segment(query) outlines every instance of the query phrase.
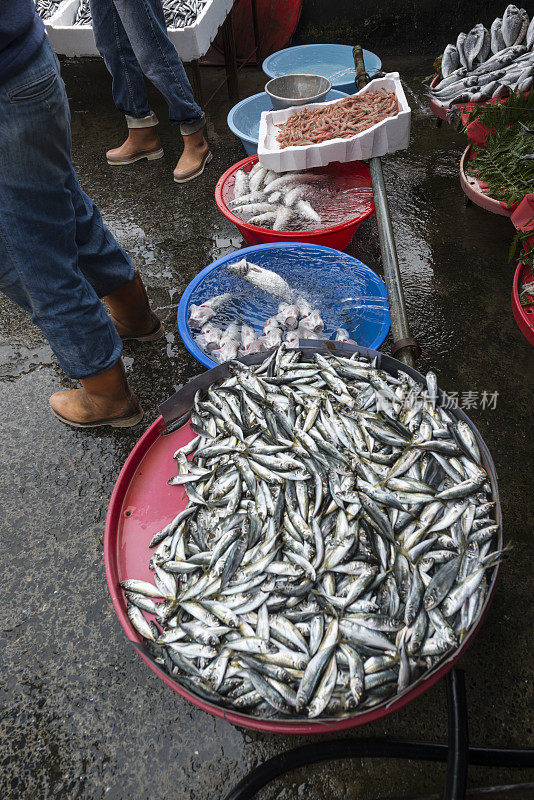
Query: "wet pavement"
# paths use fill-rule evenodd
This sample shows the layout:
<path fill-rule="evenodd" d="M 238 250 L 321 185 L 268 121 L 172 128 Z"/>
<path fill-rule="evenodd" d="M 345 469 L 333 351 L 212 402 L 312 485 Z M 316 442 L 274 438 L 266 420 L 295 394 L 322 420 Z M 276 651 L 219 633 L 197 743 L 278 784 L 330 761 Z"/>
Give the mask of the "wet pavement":
<path fill-rule="evenodd" d="M 131 430 L 72 431 L 54 420 L 47 407 L 51 392 L 73 385 L 60 370 L 41 334 L 20 311 L 0 297 L 0 407 L 3 421 L 0 448 L 2 602 L 0 608 L 0 795 L 4 800 L 65 799 L 101 800 L 221 800 L 240 777 L 267 757 L 308 740 L 246 732 L 195 708 L 170 690 L 149 671 L 127 641 L 116 618 L 106 586 L 103 559 L 104 522 L 109 498 L 122 464 L 141 433 L 157 417 L 157 405 L 202 368 L 188 354 L 176 334 L 176 308 L 183 289 L 202 267 L 242 244 L 237 230 L 219 214 L 212 197 L 218 175 L 243 155 L 240 144 L 225 127 L 228 105 L 224 91 L 208 107 L 210 137 L 215 157 L 201 180 L 179 188 L 171 180 L 179 150 L 176 136 L 165 122 L 161 127 L 165 158 L 120 169 L 108 167 L 103 157 L 105 148 L 119 143 L 124 125 L 111 104 L 108 78 L 100 62 L 62 65 L 73 108 L 73 158 L 83 187 L 97 202 L 107 223 L 140 268 L 154 306 L 166 323 L 166 342 L 148 345 L 127 344 L 124 363 L 146 413 L 142 424 Z M 532 434 L 533 350 L 516 327 L 509 304 L 513 267 L 506 262 L 513 229 L 509 221 L 465 204 L 457 173 L 465 138 L 445 125 L 439 131 L 426 107 L 420 79 L 428 73 L 431 57 L 394 58 L 384 57 L 385 68 L 400 68 L 414 113 L 411 148 L 384 161 L 411 328 L 422 347 L 419 369 L 435 368 L 442 387 L 478 405 L 468 411 L 491 450 L 499 477 L 506 540 L 514 545 L 504 565 L 490 612 L 472 647 L 459 663 L 466 671 L 470 736 L 472 743 L 534 746 L 532 707 L 532 611 L 534 555 L 532 541 Z M 443 766 L 355 759 L 291 773 L 258 796 L 263 800 L 346 800 L 419 794 L 441 790 Z M 348 735 L 443 739 L 446 735 L 445 689 L 442 682 L 398 713 Z M 362 225 L 349 251 L 381 274 L 377 227 L 373 216 Z M 471 787 L 532 780 L 532 772 L 471 768 Z M 265 79 L 252 69 L 242 80 L 242 96 L 260 90 Z M 202 70 L 207 95 L 220 79 L 221 70 Z M 482 393 L 498 393 L 496 409 L 482 408 Z M 152 105 L 164 121 L 165 107 L 156 95 Z"/>

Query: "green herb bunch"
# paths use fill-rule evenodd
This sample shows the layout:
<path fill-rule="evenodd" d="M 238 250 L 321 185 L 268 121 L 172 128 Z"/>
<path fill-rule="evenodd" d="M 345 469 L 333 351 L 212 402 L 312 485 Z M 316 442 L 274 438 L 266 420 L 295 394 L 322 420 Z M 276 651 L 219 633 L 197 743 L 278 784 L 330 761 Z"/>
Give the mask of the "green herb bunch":
<path fill-rule="evenodd" d="M 534 93 L 532 90 L 528 95 L 524 93 L 519 94 L 512 92 L 509 97 L 504 102 L 492 104 L 485 103 L 474 107 L 469 115 L 468 122 L 469 123 L 478 118 L 482 123 L 491 128 L 499 128 L 516 123 L 521 122 L 528 127 L 534 128 Z"/>
<path fill-rule="evenodd" d="M 506 127 L 499 127 L 489 133 L 484 147 L 474 147 L 476 157 L 469 163 L 469 173 L 488 184 L 491 197 L 503 202 L 510 206 L 519 201 L 528 193 L 534 192 L 534 136 L 518 122 Z"/>

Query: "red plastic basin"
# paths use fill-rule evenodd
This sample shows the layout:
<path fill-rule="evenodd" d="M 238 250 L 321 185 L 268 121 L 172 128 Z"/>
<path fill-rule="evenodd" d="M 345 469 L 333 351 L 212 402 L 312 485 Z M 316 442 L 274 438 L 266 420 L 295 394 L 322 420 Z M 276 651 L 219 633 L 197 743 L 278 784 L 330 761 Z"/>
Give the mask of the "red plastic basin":
<path fill-rule="evenodd" d="M 519 263 L 514 275 L 512 291 L 512 308 L 514 317 L 522 333 L 529 342 L 534 346 L 534 306 L 525 307 L 521 305 L 519 298 L 519 293 L 521 284 L 534 282 L 534 276 L 533 272 L 529 266 L 522 263 Z"/>
<path fill-rule="evenodd" d="M 126 636 L 137 647 L 143 642 L 132 626 L 126 612 L 126 600 L 118 582 L 131 577 L 153 581 L 148 561 L 153 552 L 148 545 L 155 531 L 160 529 L 188 504 L 185 492 L 181 499 L 177 497 L 177 487 L 170 487 L 167 482 L 177 470 L 172 454 L 196 435 L 187 423 L 169 435 L 164 437 L 165 423 L 161 416 L 154 421 L 137 442 L 126 460 L 115 485 L 109 504 L 104 537 L 104 560 L 107 583 L 115 611 Z M 316 720 L 269 720 L 230 710 L 206 701 L 183 687 L 161 668 L 146 657 L 142 650 L 137 651 L 148 666 L 167 686 L 198 707 L 235 725 L 272 733 L 300 735 L 333 733 L 374 721 L 401 708 L 429 689 L 451 669 L 468 647 L 482 624 L 488 610 L 495 587 L 499 566 L 493 570 L 490 586 L 480 618 L 457 649 L 444 661 L 422 676 L 404 692 L 373 708 L 342 719 Z M 479 433 L 459 407 L 454 415 L 470 425 L 479 445 L 492 488 L 496 518 L 499 527 L 498 546 L 502 547 L 502 521 L 495 469 L 489 452 Z M 423 378 L 418 372 L 376 351 L 359 348 L 363 352 L 380 359 L 380 367 L 394 372 L 401 366 L 422 385 Z M 199 387 L 209 385 L 225 366 L 218 367 L 194 379 Z M 250 364 L 256 356 L 248 356 Z"/>
<path fill-rule="evenodd" d="M 231 167 L 219 178 L 215 190 L 215 201 L 221 213 L 237 227 L 248 245 L 286 241 L 303 242 L 325 246 L 340 250 L 344 250 L 348 246 L 361 222 L 374 212 L 374 201 L 371 195 L 365 209 L 358 215 L 336 226 L 308 231 L 293 232 L 289 231 L 276 231 L 249 224 L 237 216 L 228 208 L 224 199 L 225 187 L 239 169 L 249 172 L 258 160 L 258 155 L 254 154 L 238 162 Z M 362 188 L 370 189 L 372 185 L 368 166 L 362 162 L 350 162 L 348 163 L 333 163 L 322 169 L 337 175 L 354 175 L 360 177 Z"/>
<path fill-rule="evenodd" d="M 444 107 L 440 104 L 432 97 L 430 95 L 428 100 L 430 109 L 438 119 L 445 120 L 447 119 L 447 113 L 448 109 Z M 438 85 L 441 79 L 441 76 L 436 76 L 432 81 L 430 85 L 433 88 Z"/>
<path fill-rule="evenodd" d="M 460 172 L 460 183 L 462 188 L 468 199 L 480 207 L 493 213 L 504 216 L 510 217 L 517 204 L 508 207 L 505 203 L 494 198 L 489 195 L 490 185 L 468 174 L 468 163 L 475 157 L 475 153 L 469 145 L 464 152 L 461 158 L 459 170 Z"/>

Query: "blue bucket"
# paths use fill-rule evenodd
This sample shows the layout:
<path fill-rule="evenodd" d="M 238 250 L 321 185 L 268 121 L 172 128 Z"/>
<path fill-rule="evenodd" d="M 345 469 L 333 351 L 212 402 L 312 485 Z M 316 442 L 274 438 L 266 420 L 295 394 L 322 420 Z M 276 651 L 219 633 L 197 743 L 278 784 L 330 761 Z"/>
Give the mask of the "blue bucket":
<path fill-rule="evenodd" d="M 247 155 L 252 155 L 257 153 L 261 112 L 272 110 L 272 105 L 269 97 L 265 91 L 251 96 L 241 101 L 230 110 L 227 119 L 228 126 L 235 135 L 240 138 Z M 324 102 L 341 99 L 347 95 L 343 92 L 331 89 Z"/>
<path fill-rule="evenodd" d="M 315 74 L 323 76 L 330 80 L 333 89 L 351 94 L 357 91 L 355 80 L 356 74 L 352 47 L 347 45 L 329 44 L 311 44 L 291 47 L 278 51 L 265 59 L 262 66 L 264 72 L 271 78 L 289 74 Z M 364 64 L 367 72 L 371 78 L 381 69 L 382 63 L 378 56 L 368 50 L 363 50 Z"/>
<path fill-rule="evenodd" d="M 376 350 L 386 338 L 390 325 L 386 287 L 378 275 L 357 259 L 347 254 L 328 247 L 302 243 L 282 242 L 278 244 L 264 244 L 244 248 L 224 256 L 205 268 L 190 282 L 180 300 L 177 316 L 178 331 L 186 348 L 200 363 L 209 368 L 217 364 L 197 346 L 188 323 L 190 304 L 200 304 L 216 295 L 229 292 L 234 296 L 212 320 L 222 328 L 237 318 L 252 325 L 259 337 L 266 319 L 276 314 L 280 301 L 227 271 L 226 265 L 244 259 L 280 274 L 291 287 L 296 287 L 296 295 L 303 295 L 313 307 L 319 308 L 325 324 L 324 337 L 333 339 L 337 328 L 344 328 L 358 344 Z"/>

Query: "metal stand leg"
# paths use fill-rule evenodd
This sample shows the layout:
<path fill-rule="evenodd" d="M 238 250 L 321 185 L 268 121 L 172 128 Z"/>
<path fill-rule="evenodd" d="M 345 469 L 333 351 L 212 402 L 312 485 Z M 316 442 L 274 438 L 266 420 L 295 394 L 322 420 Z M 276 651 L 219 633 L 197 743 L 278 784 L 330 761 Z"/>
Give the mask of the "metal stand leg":
<path fill-rule="evenodd" d="M 192 86 L 195 97 L 197 103 L 201 108 L 203 105 L 203 96 L 201 76 L 199 61 L 198 59 L 195 59 L 189 63 L 191 63 L 192 81 Z"/>
<path fill-rule="evenodd" d="M 222 26 L 221 31 L 222 29 L 223 46 L 229 98 L 236 101 L 239 100 L 238 78 L 236 52 L 235 39 L 232 20 L 232 13 L 230 12 Z"/>
<path fill-rule="evenodd" d="M 345 758 L 389 758 L 438 762 L 447 762 L 447 772 L 445 792 L 445 800 L 464 800 L 468 762 L 476 766 L 497 767 L 534 768 L 534 750 L 518 748 L 500 748 L 467 746 L 467 725 L 464 674 L 452 670 L 447 677 L 447 693 L 449 713 L 449 744 L 408 740 L 372 738 L 365 739 L 353 738 L 325 741 L 296 748 L 271 758 L 244 777 L 227 796 L 224 800 L 252 800 L 261 789 L 280 776 L 303 766 Z"/>
<path fill-rule="evenodd" d="M 251 0 L 251 8 L 254 38 L 256 65 L 261 70 L 262 59 L 261 52 L 261 46 L 259 32 L 259 28 L 257 12 L 257 7 L 256 0 Z"/>
<path fill-rule="evenodd" d="M 389 304 L 393 339 L 392 355 L 411 367 L 415 367 L 415 359 L 419 356 L 421 351 L 417 342 L 411 337 L 399 264 L 392 226 L 386 189 L 380 157 L 372 157 L 369 162 L 378 231 Z M 362 47 L 357 44 L 353 49 L 353 53 L 356 70 L 356 83 L 359 89 L 368 83 L 369 77 L 365 69 Z"/>

